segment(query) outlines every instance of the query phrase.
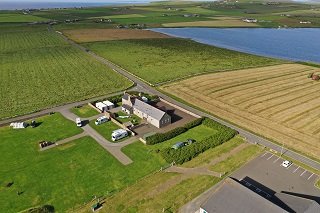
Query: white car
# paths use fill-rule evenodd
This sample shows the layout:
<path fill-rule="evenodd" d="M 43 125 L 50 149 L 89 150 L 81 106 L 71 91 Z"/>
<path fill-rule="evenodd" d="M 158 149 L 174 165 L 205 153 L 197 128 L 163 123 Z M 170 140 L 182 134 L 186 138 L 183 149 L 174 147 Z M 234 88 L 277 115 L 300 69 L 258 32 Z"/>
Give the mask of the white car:
<path fill-rule="evenodd" d="M 286 168 L 290 166 L 292 163 L 291 161 L 286 160 L 284 161 L 283 162 L 281 165 Z"/>

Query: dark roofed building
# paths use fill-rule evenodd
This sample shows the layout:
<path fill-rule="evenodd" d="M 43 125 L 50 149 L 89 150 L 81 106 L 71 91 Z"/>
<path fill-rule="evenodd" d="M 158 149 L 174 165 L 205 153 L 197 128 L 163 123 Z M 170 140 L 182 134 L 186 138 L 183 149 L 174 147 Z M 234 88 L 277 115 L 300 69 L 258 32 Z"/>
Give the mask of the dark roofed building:
<path fill-rule="evenodd" d="M 308 213 L 320 213 L 320 205 L 315 201 L 311 199 L 306 198 L 302 195 L 296 193 L 288 192 L 275 193 L 275 195 L 263 196 L 256 191 L 250 189 L 236 180 L 231 178 L 227 178 L 216 190 L 212 196 L 200 207 L 200 213 L 219 213 L 223 212 L 234 213 L 283 213 L 287 212 Z"/>
<path fill-rule="evenodd" d="M 224 212 L 229 213 L 284 213 L 288 211 L 286 211 L 256 193 L 247 188 L 240 183 L 228 177 L 224 182 L 206 202 L 202 205 L 200 209 L 200 213 L 220 213 Z"/>

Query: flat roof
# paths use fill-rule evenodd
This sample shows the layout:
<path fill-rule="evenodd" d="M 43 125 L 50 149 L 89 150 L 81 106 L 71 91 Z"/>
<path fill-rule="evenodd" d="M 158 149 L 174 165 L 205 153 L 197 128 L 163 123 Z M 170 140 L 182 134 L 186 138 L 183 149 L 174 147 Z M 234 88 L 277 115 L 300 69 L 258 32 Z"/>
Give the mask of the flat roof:
<path fill-rule="evenodd" d="M 215 192 L 201 207 L 201 208 L 205 210 L 209 213 L 217 213 L 226 212 L 231 213 L 235 212 L 240 213 L 271 213 L 269 212 L 276 213 L 283 213 L 288 212 L 273 203 L 247 188 L 240 183 L 228 177 L 222 184 Z"/>

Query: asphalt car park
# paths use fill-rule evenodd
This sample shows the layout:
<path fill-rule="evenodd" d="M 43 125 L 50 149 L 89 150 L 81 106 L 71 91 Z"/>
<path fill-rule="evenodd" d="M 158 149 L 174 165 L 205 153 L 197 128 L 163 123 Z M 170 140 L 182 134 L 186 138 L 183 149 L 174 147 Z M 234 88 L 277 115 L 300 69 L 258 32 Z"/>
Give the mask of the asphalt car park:
<path fill-rule="evenodd" d="M 273 197 L 277 193 L 287 193 L 296 194 L 302 197 L 312 197 L 317 201 L 315 202 L 320 202 L 320 189 L 316 188 L 315 184 L 319 177 L 318 175 L 299 166 L 294 164 L 291 164 L 285 168 L 282 164 L 284 160 L 280 157 L 270 152 L 265 152 L 251 161 L 243 167 L 234 173 L 233 173 L 231 177 L 241 182 L 249 188 L 264 197 L 268 199 Z"/>

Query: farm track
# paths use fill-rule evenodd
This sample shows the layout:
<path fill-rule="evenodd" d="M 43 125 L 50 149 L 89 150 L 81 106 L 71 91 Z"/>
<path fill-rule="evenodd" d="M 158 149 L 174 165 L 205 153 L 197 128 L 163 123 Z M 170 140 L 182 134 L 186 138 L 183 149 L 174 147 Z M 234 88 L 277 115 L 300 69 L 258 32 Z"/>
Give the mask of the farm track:
<path fill-rule="evenodd" d="M 315 157 L 320 156 L 320 148 L 319 144 L 320 134 L 319 120 L 320 116 L 320 99 L 313 95 L 320 92 L 319 83 L 307 78 L 307 74 L 311 72 L 319 72 L 319 69 L 302 65 L 289 64 L 281 65 L 239 71 L 232 73 L 224 73 L 226 79 L 222 82 L 223 77 L 222 73 L 212 74 L 196 77 L 178 82 L 162 87 L 165 91 L 191 103 L 195 103 L 206 110 L 229 120 L 246 128 L 272 139 L 276 141 L 282 141 L 290 147 L 305 153 L 308 153 Z M 250 70 L 256 74 L 249 74 Z M 240 78 L 243 83 L 238 83 Z M 201 87 L 197 82 L 202 82 Z"/>

